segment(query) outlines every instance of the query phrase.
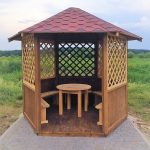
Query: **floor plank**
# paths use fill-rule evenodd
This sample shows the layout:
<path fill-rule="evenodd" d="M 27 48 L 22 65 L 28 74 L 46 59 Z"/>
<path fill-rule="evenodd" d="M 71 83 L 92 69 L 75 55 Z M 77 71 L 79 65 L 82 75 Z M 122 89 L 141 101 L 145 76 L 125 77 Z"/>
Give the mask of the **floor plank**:
<path fill-rule="evenodd" d="M 102 127 L 97 125 L 98 117 L 98 111 L 93 107 L 89 108 L 88 112 L 84 112 L 83 108 L 82 111 L 82 117 L 80 118 L 77 117 L 77 109 L 76 107 L 72 107 L 71 110 L 64 109 L 64 113 L 63 116 L 59 116 L 58 109 L 59 108 L 55 106 L 51 106 L 47 111 L 47 118 L 49 122 L 48 124 L 43 124 L 42 127 L 42 134 L 46 134 L 63 135 L 73 135 L 90 136 L 98 136 L 103 134 L 102 131 Z"/>

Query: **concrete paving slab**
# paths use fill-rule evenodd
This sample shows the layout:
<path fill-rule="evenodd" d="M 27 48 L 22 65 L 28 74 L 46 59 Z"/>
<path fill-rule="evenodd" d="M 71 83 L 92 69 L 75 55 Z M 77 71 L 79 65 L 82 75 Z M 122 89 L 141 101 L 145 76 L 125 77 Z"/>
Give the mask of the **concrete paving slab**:
<path fill-rule="evenodd" d="M 25 117 L 20 117 L 0 138 L 0 150 L 150 150 L 150 148 L 149 144 L 144 138 L 140 132 L 135 128 L 129 119 L 128 119 L 119 126 L 112 134 L 107 137 L 60 137 L 42 136 L 38 136 L 34 133 L 32 129 L 28 123 L 24 118 Z"/>

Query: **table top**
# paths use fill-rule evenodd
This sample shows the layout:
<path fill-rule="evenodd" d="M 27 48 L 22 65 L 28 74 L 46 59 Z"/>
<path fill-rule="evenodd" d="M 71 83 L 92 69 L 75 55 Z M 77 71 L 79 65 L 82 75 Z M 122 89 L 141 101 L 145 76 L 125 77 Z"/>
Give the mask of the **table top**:
<path fill-rule="evenodd" d="M 70 84 L 65 84 L 57 85 L 56 88 L 60 90 L 69 91 L 78 91 L 87 90 L 91 89 L 91 86 L 87 84 L 80 84 L 72 83 L 68 83 Z"/>

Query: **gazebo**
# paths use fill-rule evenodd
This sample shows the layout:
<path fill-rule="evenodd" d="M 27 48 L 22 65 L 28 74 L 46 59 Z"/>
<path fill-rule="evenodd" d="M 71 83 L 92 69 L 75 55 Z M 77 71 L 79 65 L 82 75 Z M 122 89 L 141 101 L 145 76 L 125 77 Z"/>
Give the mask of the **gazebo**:
<path fill-rule="evenodd" d="M 103 20 L 93 15 L 78 8 L 69 8 L 45 20 L 19 32 L 15 35 L 9 38 L 9 41 L 17 40 L 22 41 L 22 47 L 23 89 L 23 101 L 24 99 L 23 112 L 25 117 L 38 135 L 78 135 L 89 136 L 94 135 L 102 136 L 107 135 L 127 118 L 128 110 L 127 66 L 128 62 L 127 58 L 128 40 L 142 40 L 142 38 Z M 64 113 L 63 116 L 58 108 L 60 104 L 60 94 L 56 86 L 69 83 L 87 84 L 91 86 L 91 88 L 88 92 L 88 99 L 87 105 L 88 109 L 82 110 L 82 117 L 76 115 L 77 107 L 76 95 L 72 94 L 68 98 L 67 94 L 63 94 L 63 104 Z M 81 95 L 81 104 L 86 102 L 82 98 L 86 99 L 87 96 Z M 71 98 L 71 102 L 67 100 Z M 68 102 L 70 102 L 70 107 Z"/>

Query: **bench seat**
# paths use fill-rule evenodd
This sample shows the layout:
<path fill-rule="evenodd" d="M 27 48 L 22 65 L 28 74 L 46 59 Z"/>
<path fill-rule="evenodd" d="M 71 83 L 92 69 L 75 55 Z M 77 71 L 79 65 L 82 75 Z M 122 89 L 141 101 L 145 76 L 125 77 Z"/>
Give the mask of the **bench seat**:
<path fill-rule="evenodd" d="M 94 94 L 98 96 L 102 96 L 102 92 L 97 91 L 93 91 L 89 90 L 88 93 L 90 93 Z"/>
<path fill-rule="evenodd" d="M 46 120 L 46 109 L 50 107 L 50 106 L 42 97 L 41 100 L 41 124 L 48 123 L 48 120 Z"/>
<path fill-rule="evenodd" d="M 99 122 L 98 120 L 97 125 L 102 125 L 102 119 L 103 115 L 102 114 L 103 110 L 102 103 L 100 103 L 96 105 L 95 108 L 99 110 Z"/>
<path fill-rule="evenodd" d="M 41 93 L 41 96 L 42 98 L 50 96 L 56 95 L 60 92 L 56 91 L 47 91 L 49 92 L 45 92 Z"/>

